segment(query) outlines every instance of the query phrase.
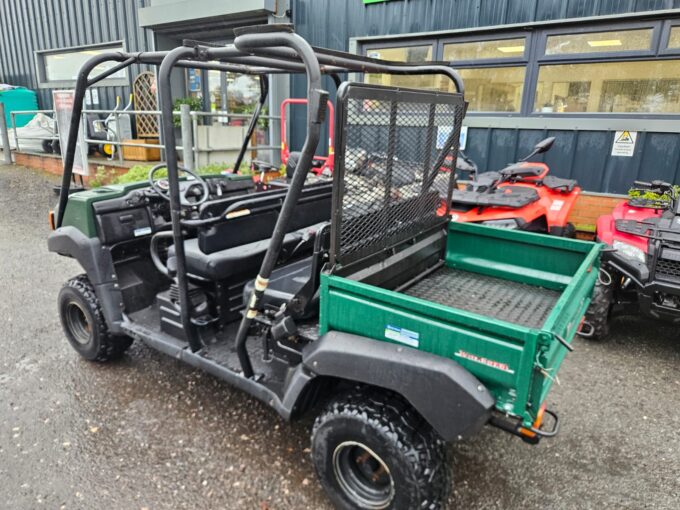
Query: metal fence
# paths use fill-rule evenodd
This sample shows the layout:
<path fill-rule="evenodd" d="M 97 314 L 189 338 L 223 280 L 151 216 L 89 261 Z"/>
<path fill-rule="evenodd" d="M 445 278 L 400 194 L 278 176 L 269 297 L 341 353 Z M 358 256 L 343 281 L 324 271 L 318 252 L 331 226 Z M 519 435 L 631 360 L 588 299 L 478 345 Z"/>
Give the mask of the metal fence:
<path fill-rule="evenodd" d="M 176 145 L 175 150 L 181 151 L 184 165 L 192 171 L 195 167 L 200 153 L 239 151 L 247 130 L 248 124 L 253 116 L 249 114 L 234 114 L 227 111 L 204 112 L 200 111 L 190 111 L 188 105 L 182 105 L 181 110 L 172 113 L 180 119 L 181 145 Z M 137 142 L 125 141 L 121 139 L 120 120 L 122 116 L 148 115 L 161 116 L 161 110 L 105 110 L 83 109 L 81 127 L 85 131 L 84 143 L 98 146 L 105 144 L 116 147 L 115 156 L 122 164 L 124 159 L 122 147 L 156 148 L 166 151 L 166 146 L 161 139 L 158 144 L 149 141 Z M 0 149 L 3 149 L 5 163 L 12 163 L 9 136 L 10 130 L 13 136 L 16 151 L 22 151 L 20 140 L 60 141 L 59 128 L 55 110 L 23 110 L 10 112 L 10 126 L 5 125 L 4 105 L 0 102 Z M 207 144 L 202 146 L 198 143 L 199 126 L 214 118 L 220 119 L 220 123 L 225 125 L 234 120 L 243 120 L 240 136 L 239 145 L 214 147 L 210 146 L 210 137 L 206 137 Z M 39 113 L 50 115 L 54 122 L 55 130 L 51 136 L 27 136 L 20 133 L 16 120 L 17 115 L 35 115 Z M 102 121 L 112 116 L 113 120 L 113 139 L 96 139 L 88 136 L 88 119 L 89 115 L 98 115 Z M 262 151 L 272 152 L 280 149 L 279 145 L 272 144 L 266 145 L 253 144 L 248 149 L 255 152 Z M 280 123 L 281 117 L 273 115 L 260 115 L 257 119 Z"/>

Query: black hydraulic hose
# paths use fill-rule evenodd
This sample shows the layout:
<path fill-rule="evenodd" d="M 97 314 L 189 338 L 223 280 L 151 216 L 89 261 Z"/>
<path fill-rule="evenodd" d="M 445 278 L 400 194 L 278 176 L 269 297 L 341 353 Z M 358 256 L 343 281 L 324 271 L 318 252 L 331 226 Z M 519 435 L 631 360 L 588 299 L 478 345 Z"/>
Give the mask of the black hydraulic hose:
<path fill-rule="evenodd" d="M 76 83 L 73 106 L 70 122 L 68 139 L 64 154 L 64 167 L 57 211 L 56 228 L 61 227 L 69 194 L 76 148 L 80 126 L 84 100 L 87 87 L 106 77 L 107 73 L 100 74 L 93 80 L 88 81 L 89 73 L 97 66 L 108 61 L 116 61 L 121 62 L 131 60 L 129 66 L 132 62 L 131 55 L 120 52 L 112 52 L 94 56 L 86 61 L 79 70 Z"/>
<path fill-rule="evenodd" d="M 239 170 L 247 149 L 251 137 L 256 127 L 262 109 L 267 99 L 269 87 L 268 82 L 268 77 L 260 75 L 259 79 L 260 83 L 260 97 L 254 113 L 250 120 L 246 135 L 244 139 L 236 161 L 232 173 L 237 173 Z"/>
<path fill-rule="evenodd" d="M 246 312 L 239 327 L 236 338 L 236 348 L 244 376 L 250 379 L 255 374 L 246 348 L 247 334 L 253 318 L 256 316 L 260 300 L 269 283 L 269 279 L 279 256 L 285 235 L 288 230 L 293 213 L 311 165 L 320 137 L 321 125 L 325 119 L 325 111 L 328 93 L 321 89 L 321 72 L 318 61 L 311 46 L 302 38 L 295 34 L 286 32 L 244 33 L 238 33 L 234 44 L 239 50 L 253 52 L 258 49 L 274 46 L 287 46 L 293 49 L 305 65 L 307 72 L 308 105 L 307 118 L 307 135 L 299 160 L 279 215 L 266 253 L 254 285 L 254 289 L 246 305 Z"/>
<path fill-rule="evenodd" d="M 168 193 L 169 197 L 173 239 L 176 259 L 176 274 L 179 298 L 181 321 L 189 345 L 194 352 L 202 347 L 201 342 L 191 321 L 191 302 L 189 298 L 187 273 L 181 221 L 181 212 L 180 193 L 178 177 L 178 167 L 177 154 L 175 150 L 176 143 L 173 120 L 173 106 L 170 77 L 176 62 L 184 58 L 193 56 L 196 52 L 195 48 L 179 47 L 170 51 L 161 64 L 158 74 L 158 94 L 160 99 L 161 119 L 161 126 L 166 154 L 169 189 Z"/>

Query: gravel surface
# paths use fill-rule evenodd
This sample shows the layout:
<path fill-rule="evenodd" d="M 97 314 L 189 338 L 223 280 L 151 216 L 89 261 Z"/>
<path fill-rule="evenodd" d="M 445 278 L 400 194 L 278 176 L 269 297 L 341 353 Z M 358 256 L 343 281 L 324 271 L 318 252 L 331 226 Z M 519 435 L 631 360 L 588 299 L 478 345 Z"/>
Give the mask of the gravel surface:
<path fill-rule="evenodd" d="M 311 419 L 289 424 L 259 402 L 217 380 L 136 343 L 119 363 L 95 364 L 80 360 L 64 339 L 56 312 L 56 297 L 62 282 L 82 271 L 74 261 L 46 252 L 47 211 L 57 201 L 51 189 L 55 178 L 18 167 L 0 166 L 0 365 L 0 507 L 16 509 L 53 508 L 179 509 L 184 508 L 329 509 L 308 459 L 308 435 Z M 678 509 L 680 498 L 680 340 L 675 327 L 624 317 L 613 322 L 613 338 L 602 344 L 576 339 L 576 351 L 567 357 L 547 404 L 560 414 L 562 426 L 559 436 L 533 447 L 490 427 L 474 438 L 449 448 L 456 479 L 449 507 L 471 509 L 603 509 Z"/>

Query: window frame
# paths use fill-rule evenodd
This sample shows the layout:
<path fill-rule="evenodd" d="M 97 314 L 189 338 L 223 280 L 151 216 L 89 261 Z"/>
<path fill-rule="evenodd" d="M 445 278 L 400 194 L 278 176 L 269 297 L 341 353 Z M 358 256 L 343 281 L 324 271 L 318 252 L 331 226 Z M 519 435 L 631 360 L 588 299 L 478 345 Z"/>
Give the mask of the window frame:
<path fill-rule="evenodd" d="M 676 27 L 680 28 L 680 18 L 675 20 L 666 20 L 664 21 L 660 37 L 659 56 L 676 56 L 680 55 L 680 47 L 676 48 L 669 48 L 668 45 L 670 41 L 671 30 Z"/>
<path fill-rule="evenodd" d="M 67 47 L 38 50 L 34 50 L 34 60 L 38 82 L 38 88 L 43 89 L 53 89 L 74 87 L 76 83 L 76 79 L 70 80 L 49 80 L 47 77 L 47 71 L 45 57 L 56 54 L 75 53 L 84 50 L 101 49 L 115 51 L 127 51 L 125 40 L 117 40 L 108 42 Z M 124 68 L 125 78 L 106 78 L 97 84 L 98 87 L 107 86 L 126 86 L 130 85 L 130 77 L 127 69 Z"/>
<path fill-rule="evenodd" d="M 492 34 L 476 35 L 443 38 L 436 40 L 436 56 L 442 61 L 444 61 L 444 47 L 448 44 L 477 42 L 490 41 L 498 41 L 521 38 L 525 38 L 525 48 L 522 56 L 502 58 L 490 58 L 471 60 L 463 60 L 456 64 L 456 68 L 471 67 L 480 67 L 487 66 L 491 67 L 495 64 L 507 64 L 528 63 L 530 51 L 531 40 L 534 35 L 530 32 L 513 31 L 503 32 L 503 33 L 496 37 L 492 36 Z M 499 65 L 495 67 L 509 67 L 512 65 Z"/>
<path fill-rule="evenodd" d="M 405 48 L 426 46 L 430 46 L 432 50 L 432 59 L 436 61 L 437 51 L 436 39 L 415 39 L 413 40 L 404 41 L 394 40 L 390 40 L 378 41 L 367 44 L 362 44 L 361 49 L 363 55 L 367 55 L 367 51 L 378 49 L 386 49 Z"/>
<path fill-rule="evenodd" d="M 578 27 L 567 27 L 545 30 L 539 33 L 536 50 L 538 54 L 535 61 L 542 63 L 548 61 L 553 62 L 580 60 L 584 59 L 615 60 L 639 56 L 650 57 L 655 56 L 658 50 L 661 29 L 657 21 L 649 21 L 647 22 L 635 22 L 610 25 L 605 27 L 593 25 Z M 622 31 L 642 30 L 643 29 L 651 29 L 650 50 L 602 51 L 583 53 L 577 53 L 546 55 L 547 39 L 552 36 L 569 35 L 576 35 Z"/>
<path fill-rule="evenodd" d="M 357 52 L 363 55 L 372 48 L 385 48 L 433 45 L 433 61 L 443 61 L 444 44 L 509 39 L 522 37 L 526 39 L 524 56 L 520 57 L 483 59 L 449 62 L 454 69 L 507 67 L 526 66 L 520 111 L 516 112 L 468 111 L 466 117 L 471 118 L 507 118 L 512 119 L 523 118 L 538 121 L 542 119 L 561 119 L 566 122 L 584 118 L 599 122 L 603 119 L 643 119 L 669 121 L 680 119 L 680 113 L 669 113 L 665 114 L 640 112 L 534 112 L 534 106 L 539 74 L 541 66 L 553 65 L 670 60 L 680 60 L 680 48 L 667 49 L 671 28 L 680 26 L 680 16 L 660 18 L 656 12 L 653 16 L 636 19 L 617 17 L 582 21 L 579 26 L 575 20 L 563 20 L 556 22 L 539 22 L 530 27 L 518 26 L 485 28 L 482 34 L 465 29 L 456 31 L 422 34 L 405 34 L 373 37 L 369 36 L 356 38 L 350 41 Z M 554 35 L 579 34 L 642 29 L 652 29 L 649 50 L 636 50 L 549 55 L 545 54 L 547 38 Z"/>

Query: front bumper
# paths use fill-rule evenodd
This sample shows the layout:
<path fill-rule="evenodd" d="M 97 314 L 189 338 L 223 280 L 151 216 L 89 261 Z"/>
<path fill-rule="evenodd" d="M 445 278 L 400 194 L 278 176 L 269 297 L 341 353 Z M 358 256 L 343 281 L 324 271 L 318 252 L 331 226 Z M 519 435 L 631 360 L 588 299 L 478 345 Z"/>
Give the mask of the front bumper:
<path fill-rule="evenodd" d="M 657 275 L 656 264 L 651 268 L 644 264 L 624 257 L 613 250 L 612 252 L 605 252 L 603 262 L 617 272 L 630 279 L 631 283 L 628 289 L 636 293 L 640 313 L 647 316 L 676 323 L 680 323 L 680 277 L 673 281 L 667 275 Z"/>

